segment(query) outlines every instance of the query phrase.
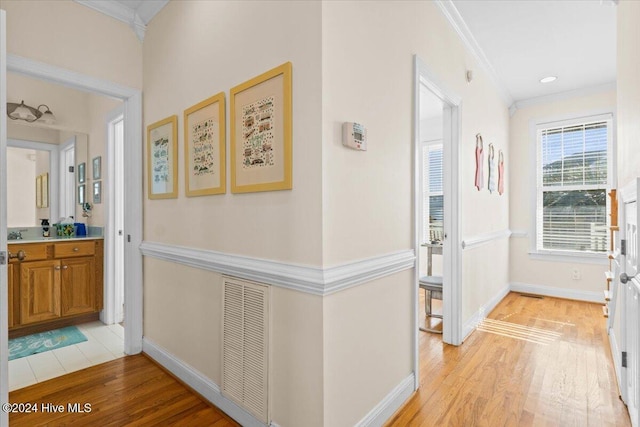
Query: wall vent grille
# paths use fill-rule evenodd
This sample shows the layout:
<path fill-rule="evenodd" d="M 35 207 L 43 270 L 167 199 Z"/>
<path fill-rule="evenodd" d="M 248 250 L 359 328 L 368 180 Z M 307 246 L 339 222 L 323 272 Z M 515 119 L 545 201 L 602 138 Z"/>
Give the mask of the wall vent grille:
<path fill-rule="evenodd" d="M 223 285 L 222 378 L 222 393 L 248 411 L 265 424 L 268 422 L 268 352 L 269 330 L 269 286 L 224 276 Z"/>

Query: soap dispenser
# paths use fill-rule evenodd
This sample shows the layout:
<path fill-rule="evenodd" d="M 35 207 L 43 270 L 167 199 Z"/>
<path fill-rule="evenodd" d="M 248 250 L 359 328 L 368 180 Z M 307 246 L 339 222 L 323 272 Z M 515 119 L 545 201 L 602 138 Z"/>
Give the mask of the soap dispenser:
<path fill-rule="evenodd" d="M 42 233 L 43 237 L 50 237 L 50 233 L 49 220 L 47 219 L 41 219 L 42 231 L 43 229 Z"/>

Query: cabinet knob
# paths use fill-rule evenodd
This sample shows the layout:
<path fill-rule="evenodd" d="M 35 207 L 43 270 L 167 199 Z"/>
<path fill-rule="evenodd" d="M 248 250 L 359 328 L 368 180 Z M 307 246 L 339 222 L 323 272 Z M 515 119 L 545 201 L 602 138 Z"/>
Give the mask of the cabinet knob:
<path fill-rule="evenodd" d="M 25 254 L 24 250 L 20 250 L 16 253 L 18 254 L 13 254 L 10 252 L 8 253 L 9 259 L 18 259 L 19 261 L 23 261 L 26 257 L 26 252 Z"/>
<path fill-rule="evenodd" d="M 74 247 L 73 250 L 74 252 L 78 252 L 79 250 L 79 248 L 78 247 Z"/>
<path fill-rule="evenodd" d="M 62 267 L 63 271 L 64 270 L 68 269 L 68 267 L 69 266 L 65 265 L 63 266 Z"/>
<path fill-rule="evenodd" d="M 60 266 L 56 266 L 53 268 L 57 271 L 61 270 L 61 267 Z"/>

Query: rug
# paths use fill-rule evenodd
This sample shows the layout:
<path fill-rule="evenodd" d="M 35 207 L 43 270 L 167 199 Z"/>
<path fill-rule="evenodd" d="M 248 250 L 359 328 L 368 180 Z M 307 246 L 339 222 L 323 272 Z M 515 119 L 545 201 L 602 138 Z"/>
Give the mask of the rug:
<path fill-rule="evenodd" d="M 9 360 L 12 360 L 47 351 L 56 349 L 86 341 L 88 339 L 74 326 L 64 328 L 30 335 L 9 340 Z"/>

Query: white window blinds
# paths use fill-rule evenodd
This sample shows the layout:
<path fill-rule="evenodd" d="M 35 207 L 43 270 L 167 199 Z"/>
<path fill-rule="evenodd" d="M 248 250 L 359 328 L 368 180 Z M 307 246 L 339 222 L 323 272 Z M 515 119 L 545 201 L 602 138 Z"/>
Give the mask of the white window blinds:
<path fill-rule="evenodd" d="M 426 217 L 423 223 L 423 242 L 436 240 L 440 240 L 443 232 L 444 209 L 443 202 L 443 145 L 440 143 L 423 145 L 423 211 Z"/>
<path fill-rule="evenodd" d="M 611 119 L 607 119 L 556 127 L 538 127 L 537 231 L 537 249 L 588 252 L 604 252 L 608 249 L 607 216 L 607 199 L 606 195 L 609 184 L 608 167 L 611 137 L 610 133 Z"/>

